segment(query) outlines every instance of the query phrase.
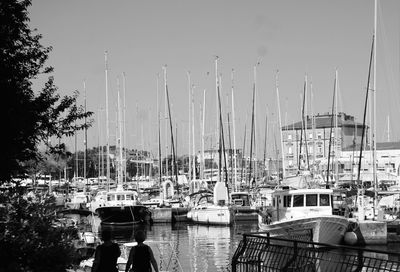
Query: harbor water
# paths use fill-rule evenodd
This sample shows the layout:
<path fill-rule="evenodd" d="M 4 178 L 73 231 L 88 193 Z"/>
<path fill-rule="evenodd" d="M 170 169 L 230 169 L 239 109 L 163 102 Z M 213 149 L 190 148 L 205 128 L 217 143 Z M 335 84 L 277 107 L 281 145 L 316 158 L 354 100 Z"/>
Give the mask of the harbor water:
<path fill-rule="evenodd" d="M 160 271 L 190 271 L 194 272 L 211 271 L 232 271 L 231 264 L 232 257 L 239 244 L 243 237 L 242 233 L 254 232 L 258 232 L 258 226 L 256 222 L 246 222 L 236 223 L 231 226 L 211 226 L 182 222 L 174 224 L 161 224 L 134 226 L 101 226 L 98 219 L 95 217 L 95 229 L 98 233 L 102 228 L 107 228 L 111 230 L 114 240 L 119 243 L 122 248 L 124 243 L 134 242 L 134 231 L 139 228 L 144 229 L 147 233 L 147 238 L 146 242 L 153 250 L 155 256 L 159 264 Z M 371 246 L 368 248 L 395 252 L 400 252 L 400 243 L 391 243 L 387 245 Z M 122 250 L 123 256 L 129 253 Z"/>

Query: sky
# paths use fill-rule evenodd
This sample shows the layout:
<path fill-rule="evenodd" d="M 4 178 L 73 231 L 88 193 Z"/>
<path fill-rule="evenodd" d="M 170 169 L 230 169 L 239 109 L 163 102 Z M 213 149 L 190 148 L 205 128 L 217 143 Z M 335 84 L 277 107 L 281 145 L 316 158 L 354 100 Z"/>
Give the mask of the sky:
<path fill-rule="evenodd" d="M 163 153 L 170 149 L 169 125 L 165 109 L 164 76 L 162 67 L 166 64 L 166 69 L 174 136 L 177 141 L 177 155 L 189 154 L 189 93 L 188 72 L 193 86 L 195 151 L 200 150 L 200 139 L 202 134 L 201 111 L 205 89 L 205 149 L 215 146 L 217 118 L 215 60 L 218 55 L 218 71 L 221 81 L 221 93 L 225 135 L 231 134 L 231 145 L 242 149 L 246 131 L 246 149 L 249 150 L 253 84 L 256 83 L 255 122 L 257 156 L 262 158 L 264 150 L 265 128 L 267 117 L 267 153 L 271 153 L 279 145 L 278 120 L 278 92 L 282 126 L 301 120 L 302 96 L 306 75 L 308 84 L 307 114 L 331 112 L 336 68 L 338 72 L 338 110 L 354 116 L 358 122 L 362 123 L 372 37 L 374 30 L 374 0 L 284 0 L 280 1 L 266 0 L 241 1 L 237 0 L 179 0 L 121 0 L 117 1 L 95 0 L 36 0 L 30 8 L 30 26 L 43 35 L 42 45 L 54 47 L 47 63 L 55 69 L 53 76 L 61 94 L 72 94 L 75 89 L 80 92 L 79 103 L 84 104 L 83 85 L 85 81 L 87 109 L 95 112 L 93 127 L 88 132 L 88 148 L 106 143 L 105 90 L 105 51 L 107 51 L 108 66 L 109 118 L 110 144 L 115 144 L 117 132 L 116 120 L 118 81 L 121 97 L 124 98 L 123 73 L 125 77 L 125 100 L 121 100 L 121 112 L 125 109 L 126 147 L 151 150 L 157 157 L 158 135 L 157 108 L 160 112 Z M 396 117 L 400 115 L 400 54 L 400 0 L 378 0 L 378 9 L 376 82 L 377 142 L 400 140 L 400 128 Z M 78 133 L 78 150 L 84 147 L 83 133 Z M 74 139 L 66 139 L 67 144 L 74 150 Z M 233 134 L 232 114 L 235 115 L 235 138 Z M 232 86 L 234 95 L 234 111 L 232 107 Z M 231 117 L 228 131 L 228 112 Z"/>

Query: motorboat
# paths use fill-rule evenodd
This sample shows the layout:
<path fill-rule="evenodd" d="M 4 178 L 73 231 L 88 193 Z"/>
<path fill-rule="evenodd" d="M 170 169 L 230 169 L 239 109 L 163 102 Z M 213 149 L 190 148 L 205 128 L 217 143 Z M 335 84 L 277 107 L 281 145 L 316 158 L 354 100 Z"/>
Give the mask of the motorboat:
<path fill-rule="evenodd" d="M 151 213 L 148 208 L 140 203 L 137 198 L 137 193 L 133 191 L 123 189 L 122 185 L 118 185 L 115 190 L 111 190 L 106 193 L 106 201 L 98 207 L 95 211 L 98 215 L 100 219 L 102 224 L 121 225 L 127 225 L 143 223 L 149 223 L 151 220 Z"/>
<path fill-rule="evenodd" d="M 254 221 L 256 222 L 258 217 L 258 210 L 256 206 L 252 205 L 251 197 L 250 193 L 243 191 L 238 191 L 236 192 L 232 192 L 230 193 L 231 205 L 233 211 L 234 219 L 235 222 L 240 221 L 245 221 L 249 222 Z"/>
<path fill-rule="evenodd" d="M 310 241 L 331 244 L 341 244 L 349 223 L 348 219 L 342 216 L 333 215 L 333 205 L 332 201 L 333 189 L 328 189 L 316 188 L 292 189 L 288 187 L 284 188 L 277 188 L 272 195 L 273 199 L 272 208 L 261 210 L 258 217 L 259 225 L 260 230 L 270 233 L 270 235 L 278 236 L 291 237 L 291 233 L 301 230 L 310 230 Z"/>

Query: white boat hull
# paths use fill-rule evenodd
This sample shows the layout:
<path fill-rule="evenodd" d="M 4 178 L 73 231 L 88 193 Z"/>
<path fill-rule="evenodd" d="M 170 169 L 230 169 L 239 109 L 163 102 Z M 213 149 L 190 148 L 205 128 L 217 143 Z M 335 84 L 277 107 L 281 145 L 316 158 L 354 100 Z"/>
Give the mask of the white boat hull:
<path fill-rule="evenodd" d="M 261 216 L 259 216 L 259 227 L 261 231 L 265 231 L 269 232 L 273 236 L 291 236 L 290 233 L 309 229 L 312 230 L 312 242 L 331 244 L 340 244 L 342 241 L 348 225 L 348 219 L 344 218 L 344 217 L 332 215 L 332 216 L 326 215 L 328 216 L 321 216 L 297 219 L 289 220 L 284 220 L 274 223 L 268 224 L 262 221 Z"/>
<path fill-rule="evenodd" d="M 217 225 L 230 225 L 233 221 L 233 216 L 232 209 L 227 206 L 221 206 L 211 205 L 204 207 L 195 207 L 191 209 L 188 213 L 187 217 L 191 220 L 196 223 L 202 224 Z"/>

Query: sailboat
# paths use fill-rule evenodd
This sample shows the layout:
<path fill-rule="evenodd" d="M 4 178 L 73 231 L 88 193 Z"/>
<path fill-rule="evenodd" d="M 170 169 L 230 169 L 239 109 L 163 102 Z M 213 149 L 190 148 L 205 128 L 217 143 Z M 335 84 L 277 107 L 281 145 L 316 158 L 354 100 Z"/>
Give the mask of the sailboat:
<path fill-rule="evenodd" d="M 212 193 L 208 191 L 200 191 L 191 196 L 191 209 L 187 214 L 187 218 L 196 223 L 214 225 L 231 225 L 234 219 L 233 214 L 233 210 L 229 203 L 229 196 L 226 182 L 221 181 L 221 148 L 223 139 L 222 126 L 222 120 L 220 96 L 218 73 L 218 56 L 215 61 L 216 79 L 217 106 L 219 113 L 218 123 L 219 133 L 216 134 L 220 136 L 220 149 L 219 156 L 220 160 L 218 172 L 218 180 L 215 185 Z M 224 174 L 227 174 L 226 170 Z"/>
<path fill-rule="evenodd" d="M 143 223 L 149 223 L 151 220 L 151 214 L 148 208 L 139 202 L 137 192 L 123 189 L 123 177 L 122 164 L 123 160 L 122 141 L 122 130 L 120 106 L 119 81 L 118 82 L 118 117 L 119 135 L 118 144 L 119 152 L 117 182 L 117 186 L 115 190 L 108 190 L 97 205 L 98 206 L 95 210 L 99 217 L 102 224 L 115 225 L 129 225 Z M 108 164 L 106 168 L 110 168 Z M 109 173 L 109 169 L 107 169 L 107 173 Z"/>

